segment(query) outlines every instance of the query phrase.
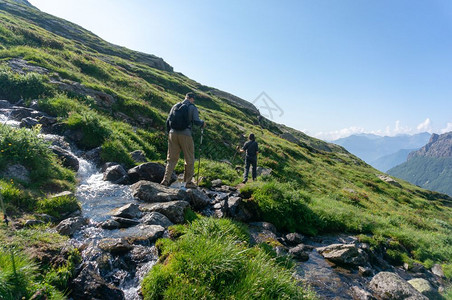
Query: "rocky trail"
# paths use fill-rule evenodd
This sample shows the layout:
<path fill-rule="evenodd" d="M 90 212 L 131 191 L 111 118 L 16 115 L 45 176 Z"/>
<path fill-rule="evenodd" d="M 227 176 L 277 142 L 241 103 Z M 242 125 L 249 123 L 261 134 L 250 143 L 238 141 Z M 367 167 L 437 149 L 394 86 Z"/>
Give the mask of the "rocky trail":
<path fill-rule="evenodd" d="M 70 282 L 71 298 L 76 299 L 141 299 L 139 283 L 158 260 L 158 252 L 154 246 L 156 239 L 169 236 L 168 227 L 174 224 L 184 223 L 187 208 L 205 215 L 220 218 L 228 217 L 249 225 L 251 243 L 269 243 L 279 256 L 289 256 L 295 260 L 294 276 L 311 287 L 321 299 L 442 299 L 438 292 L 444 289 L 445 277 L 439 264 L 428 270 L 421 265 L 407 266 L 393 266 L 386 259 L 382 249 L 372 249 L 370 245 L 360 242 L 355 236 L 343 235 L 307 237 L 297 233 L 278 232 L 275 226 L 258 219 L 255 209 L 244 197 L 236 187 L 223 185 L 220 179 L 213 181 L 211 188 L 185 189 L 178 183 L 176 174 L 173 174 L 173 185 L 167 188 L 159 184 L 163 176 L 164 165 L 147 161 L 141 151 L 137 150 L 132 155 L 139 165 L 129 170 L 114 162 L 101 164 L 99 148 L 84 152 L 73 147 L 77 132 L 62 131 L 56 119 L 36 110 L 35 106 L 27 107 L 15 106 L 4 100 L 0 100 L 0 122 L 11 126 L 31 128 L 39 123 L 42 127 L 42 137 L 50 142 L 55 153 L 62 158 L 65 165 L 77 171 L 79 182 L 75 195 L 81 204 L 81 211 L 76 211 L 54 227 L 59 233 L 71 237 L 69 244 L 80 249 L 84 261 L 78 266 L 77 276 Z"/>

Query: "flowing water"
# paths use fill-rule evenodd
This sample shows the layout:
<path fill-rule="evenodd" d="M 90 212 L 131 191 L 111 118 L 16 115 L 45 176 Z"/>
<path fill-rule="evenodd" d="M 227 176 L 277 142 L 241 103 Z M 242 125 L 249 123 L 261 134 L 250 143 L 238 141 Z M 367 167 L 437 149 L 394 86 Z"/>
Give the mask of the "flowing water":
<path fill-rule="evenodd" d="M 97 244 L 101 239 L 108 238 L 128 237 L 136 235 L 138 230 L 138 226 L 126 228 L 127 229 L 106 230 L 99 227 L 100 223 L 110 218 L 110 214 L 113 209 L 118 208 L 130 203 L 138 203 L 132 195 L 130 186 L 114 184 L 103 180 L 103 174 L 90 162 L 82 158 L 79 158 L 80 167 L 78 173 L 79 184 L 77 189 L 76 196 L 81 204 L 82 208 L 82 215 L 90 219 L 90 224 L 86 226 L 79 232 L 74 235 L 75 242 L 80 244 L 89 245 L 82 253 L 82 257 L 86 263 L 93 263 L 97 268 L 96 261 L 99 256 L 99 252 L 95 250 Z M 124 262 L 119 262 L 117 257 L 111 258 L 111 270 L 102 276 L 108 281 L 113 283 L 120 288 L 124 292 L 126 299 L 142 299 L 139 295 L 139 284 L 143 278 L 156 262 L 158 257 L 154 246 L 150 244 L 146 245 L 139 245 L 132 251 L 139 252 L 147 256 L 141 263 L 137 263 L 134 270 L 130 268 L 130 264 L 126 264 L 124 268 Z"/>

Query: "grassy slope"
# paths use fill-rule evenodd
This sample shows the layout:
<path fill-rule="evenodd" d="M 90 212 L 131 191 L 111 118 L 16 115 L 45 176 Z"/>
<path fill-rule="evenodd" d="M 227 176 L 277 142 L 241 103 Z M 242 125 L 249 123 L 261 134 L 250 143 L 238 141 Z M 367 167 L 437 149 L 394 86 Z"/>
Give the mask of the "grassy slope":
<path fill-rule="evenodd" d="M 197 101 L 201 116 L 209 125 L 205 134 L 202 156 L 206 159 L 201 176 L 207 174 L 213 179 L 227 172 L 231 184 L 241 180 L 227 165 L 216 163 L 212 160 L 233 159 L 235 146 L 243 142 L 243 135 L 252 131 L 256 134 L 261 150 L 259 165 L 273 169 L 273 180 L 246 186 L 247 195 L 263 209 L 265 218 L 272 222 L 279 211 L 298 209 L 303 212 L 303 216 L 292 215 L 288 223 L 279 225 L 283 229 L 296 230 L 308 233 L 339 232 L 346 231 L 373 235 L 361 237 L 376 245 L 386 245 L 389 255 L 399 262 L 417 260 L 429 264 L 435 261 L 449 264 L 452 256 L 452 210 L 447 196 L 427 191 L 402 181 L 402 189 L 386 183 L 376 177 L 379 172 L 339 147 L 316 140 L 292 129 L 275 124 L 218 96 L 208 88 L 180 74 L 153 68 L 140 59 L 135 60 L 138 54 L 129 50 L 123 52 L 105 43 L 96 43 L 97 47 L 92 46 L 93 34 L 83 32 L 74 40 L 57 35 L 29 21 L 34 14 L 49 16 L 30 9 L 21 8 L 21 14 L 13 14 L 14 10 L 0 10 L 0 58 L 2 82 L 0 96 L 15 100 L 24 97 L 30 99 L 38 98 L 41 108 L 58 117 L 67 128 L 84 132 L 84 138 L 78 145 L 87 149 L 102 145 L 104 160 L 114 160 L 133 165 L 128 152 L 143 148 L 149 159 L 163 161 L 166 153 L 166 138 L 163 130 L 165 118 L 171 105 L 182 99 L 185 92 L 195 90 L 200 96 Z M 25 59 L 29 64 L 46 68 L 49 72 L 45 75 L 17 75 L 9 68 L 8 63 L 13 58 Z M 76 83 L 112 96 L 114 101 L 106 103 L 92 95 L 83 95 L 73 91 L 62 93 L 60 89 Z M 283 132 L 289 132 L 302 142 L 293 143 L 279 137 Z M 242 159 L 236 155 L 234 163 L 241 163 Z M 290 182 L 285 185 L 277 182 Z"/>
<path fill-rule="evenodd" d="M 389 170 L 388 174 L 402 178 L 412 183 L 422 187 L 452 195 L 452 187 L 450 184 L 450 178 L 452 178 L 452 158 L 446 157 L 439 158 L 423 156 L 417 156 L 419 157 L 414 157 L 404 163 L 397 166 Z"/>

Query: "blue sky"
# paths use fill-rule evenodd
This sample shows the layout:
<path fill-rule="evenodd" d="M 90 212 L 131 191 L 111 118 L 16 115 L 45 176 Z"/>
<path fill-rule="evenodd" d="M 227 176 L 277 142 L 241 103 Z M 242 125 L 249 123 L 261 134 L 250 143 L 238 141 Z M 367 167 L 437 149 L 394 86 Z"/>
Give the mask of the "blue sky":
<path fill-rule="evenodd" d="M 388 135 L 426 131 L 440 133 L 452 130 L 452 1 L 366 1 L 362 0 L 235 1 L 218 1 L 196 0 L 191 1 L 99 0 L 28 0 L 43 11 L 71 21 L 80 25 L 112 43 L 162 57 L 178 71 L 201 83 L 224 90 L 252 102 L 261 107 L 263 103 L 259 95 L 264 91 L 284 113 L 273 114 L 273 120 L 290 126 L 320 138 L 331 139 L 364 132 Z"/>

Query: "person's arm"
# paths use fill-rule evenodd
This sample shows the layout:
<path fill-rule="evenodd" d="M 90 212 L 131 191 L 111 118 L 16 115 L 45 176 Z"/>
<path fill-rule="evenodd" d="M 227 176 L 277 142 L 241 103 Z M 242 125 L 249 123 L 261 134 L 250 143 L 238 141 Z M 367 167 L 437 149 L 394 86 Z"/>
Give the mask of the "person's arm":
<path fill-rule="evenodd" d="M 192 117 L 190 121 L 195 125 L 199 126 L 204 128 L 206 126 L 204 121 L 199 118 L 199 112 L 197 108 L 193 105 L 190 105 L 189 110 L 190 108 L 190 116 Z"/>
<path fill-rule="evenodd" d="M 246 151 L 249 147 L 250 143 L 248 142 L 250 141 L 246 142 L 242 148 L 240 150 L 241 153 Z"/>

